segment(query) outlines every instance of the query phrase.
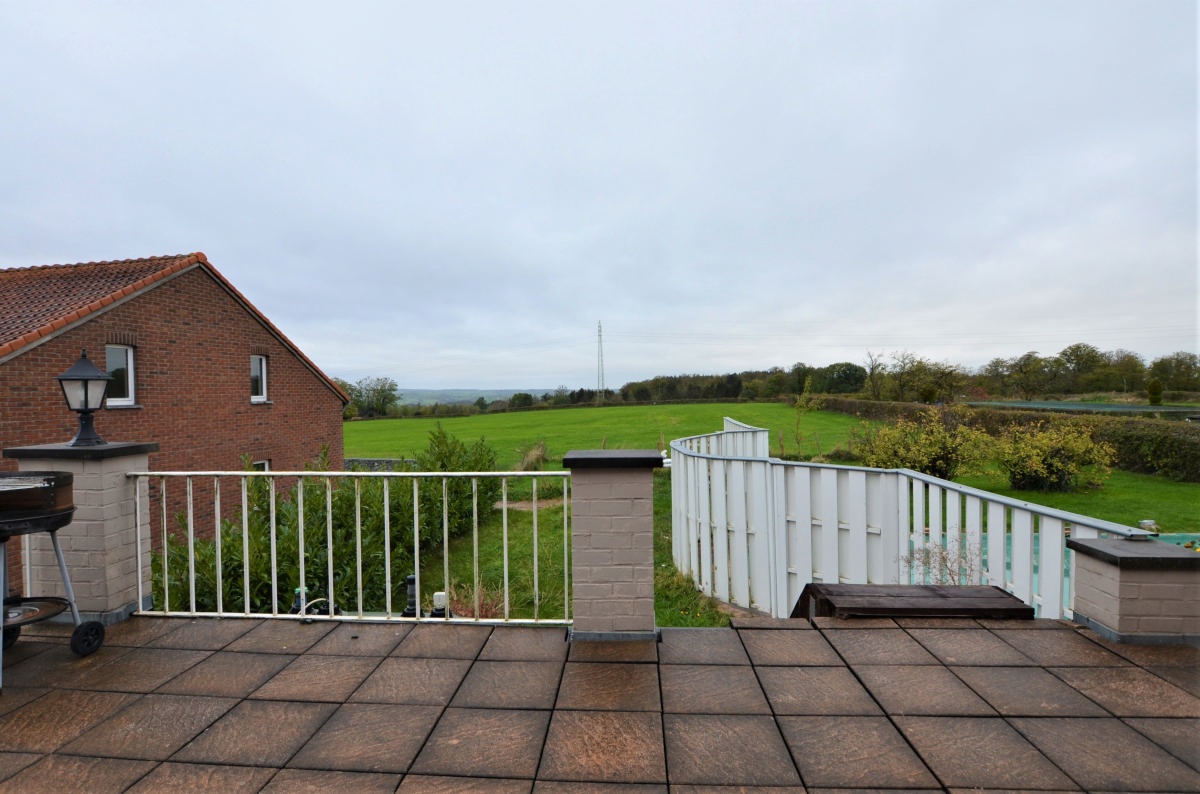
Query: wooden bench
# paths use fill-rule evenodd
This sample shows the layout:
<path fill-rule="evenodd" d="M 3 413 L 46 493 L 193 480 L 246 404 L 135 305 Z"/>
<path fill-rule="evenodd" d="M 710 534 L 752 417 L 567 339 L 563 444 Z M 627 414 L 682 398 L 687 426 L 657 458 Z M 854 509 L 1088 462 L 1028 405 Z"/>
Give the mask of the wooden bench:
<path fill-rule="evenodd" d="M 1019 619 L 1033 619 L 1035 609 L 997 586 L 912 585 L 866 585 L 810 583 L 806 585 L 791 614 L 790 618 L 810 618 L 823 616 L 846 617 L 961 617 Z"/>

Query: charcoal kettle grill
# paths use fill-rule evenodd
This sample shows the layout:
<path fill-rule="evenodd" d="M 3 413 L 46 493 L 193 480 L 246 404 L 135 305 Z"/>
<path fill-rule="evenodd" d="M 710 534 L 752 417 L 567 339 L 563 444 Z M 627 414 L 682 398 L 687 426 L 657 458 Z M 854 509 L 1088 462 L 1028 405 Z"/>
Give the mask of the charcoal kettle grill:
<path fill-rule="evenodd" d="M 98 621 L 83 621 L 78 610 L 57 532 L 71 522 L 75 509 L 73 502 L 73 475 L 69 472 L 32 472 L 0 473 L 0 592 L 5 595 L 3 606 L 3 641 L 0 647 L 0 675 L 2 675 L 3 650 L 12 646 L 18 639 L 22 626 L 55 617 L 70 608 L 75 627 L 69 644 L 76 655 L 85 656 L 97 650 L 104 642 L 104 625 Z M 9 596 L 7 561 L 8 540 L 16 536 L 41 532 L 49 533 L 67 597 L 25 597 Z"/>

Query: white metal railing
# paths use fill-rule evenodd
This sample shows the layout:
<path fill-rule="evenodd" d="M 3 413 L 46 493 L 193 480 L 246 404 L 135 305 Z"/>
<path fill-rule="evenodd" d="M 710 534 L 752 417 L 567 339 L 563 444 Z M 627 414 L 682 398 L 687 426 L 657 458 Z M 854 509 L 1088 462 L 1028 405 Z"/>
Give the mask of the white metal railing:
<path fill-rule="evenodd" d="M 1036 608 L 1038 616 L 1055 618 L 1070 614 L 1073 555 L 1065 547 L 1066 536 L 1095 537 L 1103 535 L 1152 536 L 1152 532 L 1008 498 L 905 469 L 891 470 L 789 462 L 769 457 L 769 432 L 726 419 L 723 432 L 676 440 L 671 444 L 673 556 L 678 569 L 694 578 L 699 589 L 714 598 L 781 617 L 789 616 L 804 586 L 811 582 L 870 584 L 935 582 L 998 585 Z"/>
<path fill-rule="evenodd" d="M 453 601 L 450 618 L 433 611 L 436 619 L 554 623 L 570 622 L 569 539 L 569 472 L 435 472 L 200 471 L 131 473 L 137 484 L 137 559 L 150 561 L 150 581 L 139 575 L 138 602 L 151 614 L 205 616 L 255 616 L 384 620 L 427 619 L 446 593 Z M 499 537 L 501 559 L 480 559 L 481 540 L 494 546 Z M 561 507 L 562 517 L 545 514 Z"/>

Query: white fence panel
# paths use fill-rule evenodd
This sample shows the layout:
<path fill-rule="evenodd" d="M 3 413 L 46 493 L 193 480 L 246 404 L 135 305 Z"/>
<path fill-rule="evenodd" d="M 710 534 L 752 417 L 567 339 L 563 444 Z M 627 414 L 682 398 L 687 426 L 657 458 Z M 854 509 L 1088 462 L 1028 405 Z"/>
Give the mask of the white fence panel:
<path fill-rule="evenodd" d="M 1072 594 L 1064 595 L 1064 569 L 1074 561 L 1064 547 L 1067 528 L 1077 537 L 1094 537 L 1102 533 L 1126 536 L 1153 534 L 1139 529 L 1021 502 L 907 470 L 886 470 L 787 462 L 769 457 L 769 433 L 726 418 L 724 432 L 672 441 L 673 546 L 677 568 L 692 575 L 705 593 L 779 617 L 788 617 L 804 586 L 810 582 L 879 584 L 933 580 L 989 584 L 1005 588 L 1036 608 L 1044 618 L 1068 615 Z M 922 553 L 935 555 L 938 568 L 919 564 Z"/>
<path fill-rule="evenodd" d="M 768 493 L 772 482 L 769 468 L 765 461 L 757 461 L 748 465 L 745 473 L 746 495 L 746 518 L 747 564 L 749 569 L 748 588 L 745 605 L 757 609 L 763 604 L 769 604 L 773 602 L 772 583 L 774 577 L 771 572 L 771 530 L 767 522 L 772 514 Z"/>
<path fill-rule="evenodd" d="M 740 460 L 731 460 L 726 464 L 725 499 L 727 510 L 723 522 L 719 520 L 714 496 L 714 543 L 722 543 L 714 552 L 714 562 L 728 573 L 743 572 L 741 576 L 718 577 L 718 591 L 727 594 L 721 599 L 744 607 L 749 605 L 749 582 L 747 556 L 747 522 L 746 507 L 749 496 L 746 491 L 745 462 Z"/>

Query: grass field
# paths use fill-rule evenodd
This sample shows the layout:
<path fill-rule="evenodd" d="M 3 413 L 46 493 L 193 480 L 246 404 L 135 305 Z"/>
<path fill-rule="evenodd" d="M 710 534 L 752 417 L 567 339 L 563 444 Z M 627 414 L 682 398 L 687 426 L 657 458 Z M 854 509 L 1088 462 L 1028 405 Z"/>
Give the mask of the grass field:
<path fill-rule="evenodd" d="M 429 433 L 439 422 L 446 431 L 469 444 L 482 436 L 497 452 L 501 468 L 515 468 L 526 450 L 542 439 L 546 442 L 547 469 L 560 467 L 565 452 L 580 449 L 662 449 L 676 438 L 721 431 L 724 416 L 771 431 L 772 455 L 820 454 L 845 441 L 858 419 L 838 413 L 805 413 L 797 424 L 797 409 L 781 403 L 713 403 L 540 410 L 464 417 L 395 419 L 349 422 L 344 425 L 344 446 L 346 458 L 407 458 L 426 446 Z"/>
<path fill-rule="evenodd" d="M 770 430 L 772 455 L 818 455 L 846 442 L 859 420 L 850 416 L 826 412 L 798 414 L 794 407 L 778 403 L 721 403 L 567 409 L 520 412 L 439 419 L 394 419 L 345 423 L 344 430 L 345 457 L 409 457 L 426 445 L 429 432 L 440 422 L 446 430 L 469 444 L 482 436 L 497 452 L 501 469 L 516 468 L 525 450 L 540 440 L 547 442 L 546 468 L 560 468 L 563 455 L 573 449 L 616 448 L 660 449 L 675 438 L 720 431 L 724 416 Z M 1160 477 L 1116 471 L 1100 490 L 1069 493 L 1037 493 L 1012 491 L 999 471 L 989 476 L 961 478 L 962 483 L 1010 497 L 1133 526 L 1143 519 L 1154 519 L 1163 532 L 1200 532 L 1200 484 L 1175 482 Z"/>

